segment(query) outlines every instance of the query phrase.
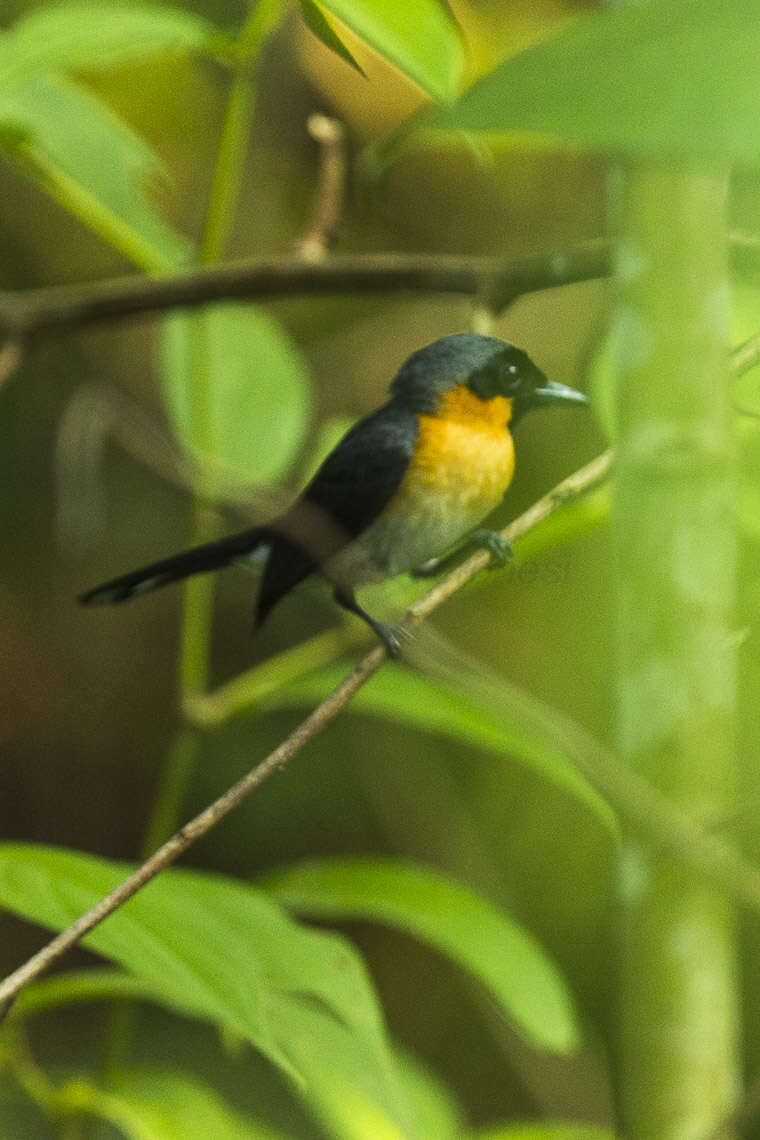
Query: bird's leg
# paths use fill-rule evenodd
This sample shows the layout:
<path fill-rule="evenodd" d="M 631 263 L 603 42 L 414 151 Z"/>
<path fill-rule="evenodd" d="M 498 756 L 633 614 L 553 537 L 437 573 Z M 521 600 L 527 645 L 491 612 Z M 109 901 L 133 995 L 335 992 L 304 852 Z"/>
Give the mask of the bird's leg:
<path fill-rule="evenodd" d="M 511 544 L 497 531 L 479 528 L 468 537 L 465 542 L 447 554 L 440 557 L 430 559 L 411 571 L 413 577 L 431 577 L 458 564 L 469 554 L 478 549 L 486 549 L 492 556 L 491 568 L 503 568 L 514 554 Z"/>
<path fill-rule="evenodd" d="M 359 604 L 352 590 L 345 587 L 334 587 L 334 598 L 338 605 L 359 617 L 370 626 L 386 649 L 390 657 L 399 657 L 401 646 L 400 636 L 406 633 L 401 627 L 395 628 L 388 624 L 372 618 Z"/>

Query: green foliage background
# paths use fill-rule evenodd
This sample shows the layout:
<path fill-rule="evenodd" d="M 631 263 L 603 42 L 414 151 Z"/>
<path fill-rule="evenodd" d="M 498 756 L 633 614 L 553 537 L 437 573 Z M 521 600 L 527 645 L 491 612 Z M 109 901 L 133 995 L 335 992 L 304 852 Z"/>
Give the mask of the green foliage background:
<path fill-rule="evenodd" d="M 98 931 L 89 945 L 112 964 L 83 951 L 22 997 L 0 1038 L 0 1134 L 18 1137 L 311 1139 L 608 1138 L 617 1124 L 618 820 L 567 760 L 548 714 L 529 730 L 526 709 L 498 687 L 505 680 L 610 744 L 615 738 L 613 575 L 605 493 L 551 526 L 510 572 L 484 577 L 446 606 L 418 639 L 419 670 L 388 666 L 322 736 L 191 852 L 187 865 L 228 879 L 171 871 Z M 1 179 L 0 288 L 12 290 L 287 251 L 306 228 L 317 158 L 304 124 L 314 109 L 338 114 L 349 130 L 354 172 L 340 249 L 504 254 L 563 247 L 605 232 L 609 176 L 620 154 L 738 162 L 730 199 L 731 224 L 757 230 L 754 85 L 746 78 L 758 35 L 749 4 L 651 3 L 578 21 L 566 36 L 514 54 L 580 15 L 581 4 L 458 2 L 428 0 L 255 6 L 208 0 L 182 10 L 117 4 L 9 5 L 0 51 Z M 234 572 L 219 577 L 212 619 L 210 584 L 160 593 L 114 611 L 81 611 L 73 599 L 85 586 L 237 523 L 241 498 L 254 508 L 297 489 L 341 424 L 376 407 L 405 356 L 436 337 L 471 327 L 471 304 L 447 296 L 304 297 L 71 331 L 33 346 L 0 396 L 0 518 L 6 554 L 0 585 L 2 790 L 0 794 L 0 968 L 5 975 L 39 944 L 40 933 L 17 916 L 57 929 L 73 919 L 123 875 L 109 860 L 130 860 L 206 803 L 268 752 L 350 666 L 351 655 L 318 670 L 322 632 L 340 620 L 324 588 L 308 587 L 290 597 L 251 642 L 252 579 Z M 600 281 L 527 296 L 493 324 L 493 332 L 524 346 L 553 379 L 593 389 L 598 418 L 559 413 L 520 425 L 516 480 L 496 520 L 500 525 L 605 446 L 614 395 L 604 340 L 611 289 Z M 740 837 L 751 855 L 756 838 L 757 427 L 747 416 L 735 423 L 743 455 L 736 499 L 740 542 Z M 254 708 L 205 735 L 178 728 L 177 696 L 215 686 L 280 653 Z M 747 923 L 743 1002 L 748 1070 L 758 1067 L 755 931 Z M 179 445 L 189 457 L 201 506 L 139 461 L 146 448 L 156 465 Z M 734 291 L 734 343 L 760 328 L 755 284 L 743 279 Z M 395 614 L 414 596 L 407 582 L 382 588 L 372 602 Z M 642 106 L 652 66 L 664 74 L 658 102 Z M 313 660 L 286 652 L 315 638 Z M 317 932 L 296 924 L 290 913 L 320 921 Z M 582 115 L 580 89 L 597 93 Z M 651 32 L 655 48 L 631 52 Z M 218 516 L 204 504 L 226 495 Z M 717 822 L 733 838 L 735 816 Z M 750 377 L 740 399 L 754 406 Z"/>

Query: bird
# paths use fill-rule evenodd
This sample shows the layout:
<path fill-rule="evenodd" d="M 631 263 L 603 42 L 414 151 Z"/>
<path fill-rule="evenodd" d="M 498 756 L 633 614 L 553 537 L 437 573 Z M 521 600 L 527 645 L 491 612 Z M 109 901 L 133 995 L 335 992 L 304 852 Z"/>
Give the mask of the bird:
<path fill-rule="evenodd" d="M 182 552 L 107 581 L 79 596 L 83 605 L 121 603 L 178 580 L 236 563 L 264 562 L 253 625 L 257 629 L 278 601 L 317 570 L 331 584 L 336 604 L 367 622 L 391 657 L 399 655 L 404 629 L 373 618 L 356 600 L 356 588 L 405 573 L 424 575 L 435 573 L 471 548 L 487 548 L 496 564 L 505 564 L 512 550 L 498 532 L 478 526 L 501 501 L 514 475 L 513 429 L 529 410 L 556 404 L 583 406 L 590 401 L 579 391 L 548 379 L 524 350 L 500 338 L 471 333 L 447 335 L 412 353 L 391 381 L 388 402 L 356 423 L 331 451 L 291 507 L 275 520 Z"/>

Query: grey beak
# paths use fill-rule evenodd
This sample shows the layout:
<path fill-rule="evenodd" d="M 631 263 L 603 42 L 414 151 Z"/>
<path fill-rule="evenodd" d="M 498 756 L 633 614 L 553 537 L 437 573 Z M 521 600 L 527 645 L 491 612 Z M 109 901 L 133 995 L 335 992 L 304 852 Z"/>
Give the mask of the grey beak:
<path fill-rule="evenodd" d="M 584 406 L 590 404 L 589 397 L 571 387 L 546 379 L 541 387 L 534 389 L 530 400 L 536 406 L 555 404 L 572 404 Z"/>

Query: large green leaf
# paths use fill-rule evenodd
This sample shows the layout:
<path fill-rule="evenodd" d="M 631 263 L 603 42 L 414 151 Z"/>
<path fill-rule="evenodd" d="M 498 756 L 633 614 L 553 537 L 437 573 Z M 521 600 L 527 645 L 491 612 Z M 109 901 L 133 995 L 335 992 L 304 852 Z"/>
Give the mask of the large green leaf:
<path fill-rule="evenodd" d="M 159 53 L 201 49 L 215 33 L 215 27 L 198 16 L 182 10 L 145 4 L 121 4 L 85 2 L 69 2 L 40 7 L 22 17 L 0 36 L 0 95 L 11 86 L 23 83 L 40 74 L 80 69 L 109 68 L 127 62 L 145 59 Z"/>
<path fill-rule="evenodd" d="M 582 18 L 559 33 L 513 57 L 476 83 L 455 107 L 436 116 L 435 126 L 492 131 L 527 130 L 588 147 L 641 156 L 698 156 L 756 164 L 760 159 L 757 125 L 760 120 L 760 85 L 757 78 L 757 61 L 760 56 L 760 25 L 756 0 L 646 0 L 640 3 L 610 6 Z"/>
<path fill-rule="evenodd" d="M 111 1122 L 130 1140 L 289 1140 L 285 1135 L 262 1125 L 228 1106 L 216 1092 L 194 1077 L 175 1069 L 121 1069 L 111 1078 L 107 1089 L 96 1088 L 82 1081 L 75 1089 L 83 1106 L 91 1113 Z"/>
<path fill-rule="evenodd" d="M 20 133 L 19 137 L 0 131 L 0 148 L 62 205 L 138 265 L 149 270 L 167 270 L 186 261 L 189 244 L 161 220 L 145 197 L 145 187 L 161 173 L 161 163 L 146 141 L 90 91 L 65 78 L 36 77 L 0 96 L 0 118 Z"/>
<path fill-rule="evenodd" d="M 415 1124 L 421 1140 L 461 1140 L 463 1130 L 464 1112 L 448 1085 L 416 1056 L 396 1047 L 397 1066 Z"/>
<path fill-rule="evenodd" d="M 170 421 L 178 441 L 208 469 L 209 473 L 229 483 L 265 484 L 279 478 L 299 456 L 311 408 L 311 396 L 306 365 L 298 350 L 277 321 L 259 308 L 237 304 L 218 304 L 192 314 L 176 313 L 163 320 L 160 347 L 161 377 Z"/>
<path fill-rule="evenodd" d="M 397 665 L 377 672 L 348 705 L 348 712 L 376 715 L 420 730 L 438 733 L 502 758 L 513 756 L 583 803 L 612 836 L 618 837 L 617 819 L 607 803 L 576 770 L 568 753 L 556 740 L 555 724 L 550 710 L 506 682 L 489 683 L 462 674 L 452 683 L 415 673 Z M 257 704 L 257 710 L 318 702 L 345 677 L 339 666 L 318 672 L 262 697 Z"/>
<path fill-rule="evenodd" d="M 448 102 L 458 95 L 464 67 L 464 45 L 462 35 L 447 6 L 442 0 L 374 0 L 315 0 L 316 6 L 335 16 L 436 100 Z"/>
<path fill-rule="evenodd" d="M 395 1061 L 385 1058 L 384 1063 L 368 1040 L 351 1033 L 345 1023 L 325 1015 L 316 1005 L 284 997 L 276 1006 L 275 1010 L 279 1032 L 287 1038 L 291 1058 L 306 1082 L 304 1092 L 308 1106 L 322 1123 L 332 1140 L 405 1140 L 408 1136 L 419 1140 L 419 1133 L 410 1120 Z"/>
<path fill-rule="evenodd" d="M 357 1099 L 370 1113 L 390 1122 L 399 1138 L 413 1135 L 403 1122 L 402 1095 L 385 1037 L 380 1012 L 360 958 L 342 937 L 297 926 L 267 895 L 223 877 L 172 870 L 153 881 L 84 940 L 88 947 L 127 968 L 169 1009 L 230 1026 L 301 1084 L 305 1096 L 320 1112 L 325 1095 Z M 0 844 L 0 904 L 23 917 L 55 929 L 63 929 L 118 884 L 130 868 L 71 852 L 43 847 Z M 330 1069 L 330 1090 L 317 1087 L 324 1066 Z M 361 1059 L 362 1077 L 356 1088 L 353 1056 Z M 359 1133 L 344 1132 L 348 1140 L 359 1140 Z"/>
<path fill-rule="evenodd" d="M 374 919 L 400 929 L 424 941 L 453 960 L 481 982 L 521 1032 L 536 1047 L 565 1053 L 578 1044 L 579 1031 L 570 993 L 558 969 L 531 935 L 495 906 L 458 883 L 428 869 L 391 860 L 339 859 L 311 862 L 287 869 L 267 881 L 276 898 L 295 910 L 325 918 Z"/>
<path fill-rule="evenodd" d="M 161 987 L 118 970 L 106 968 L 90 968 L 85 970 L 70 971 L 37 981 L 22 990 L 12 1009 L 11 1018 L 24 1018 L 66 1005 L 120 998 L 140 999 L 162 1004 Z M 461 1133 L 462 1113 L 451 1092 L 420 1060 L 405 1051 L 396 1048 L 396 1072 L 420 1140 L 457 1140 Z M 315 1058 L 302 1057 L 304 1076 L 309 1077 L 315 1064 L 327 1064 L 334 1073 L 330 1086 L 315 1094 L 320 1100 L 318 1112 L 321 1119 L 342 1117 L 341 1102 L 346 1095 L 353 1104 L 361 1098 L 356 1089 L 346 1089 L 345 1071 L 342 1082 L 335 1083 L 335 1075 L 341 1072 L 336 1056 L 328 1054 L 323 1034 L 318 1034 L 318 1048 Z M 121 1100 L 117 1099 L 92 1109 L 118 1123 Z M 378 1117 L 377 1106 L 365 1101 L 364 1115 Z M 358 1135 L 349 1120 L 343 1133 L 353 1140 Z M 181 1087 L 170 1074 L 169 1098 L 173 1096 L 174 1087 Z M 356 1040 L 349 1043 L 349 1055 L 355 1056 Z M 251 1132 L 251 1140 L 258 1140 L 259 1131 Z M 127 1088 L 134 1088 L 131 1073 Z M 217 1136 L 214 1130 L 207 1130 L 206 1135 Z M 338 1102 L 334 1108 L 330 1105 L 334 1096 Z M 167 1132 L 167 1140 L 174 1136 L 174 1132 Z M 157 1097 L 163 1105 L 165 1097 L 161 1095 Z M 391 1120 L 389 1128 L 398 1130 Z M 338 1047 L 343 1047 L 339 1036 Z M 120 1081 L 119 1092 L 124 1090 Z M 188 1138 L 195 1134 L 187 1131 Z M 368 1139 L 360 1134 L 360 1140 Z"/>

